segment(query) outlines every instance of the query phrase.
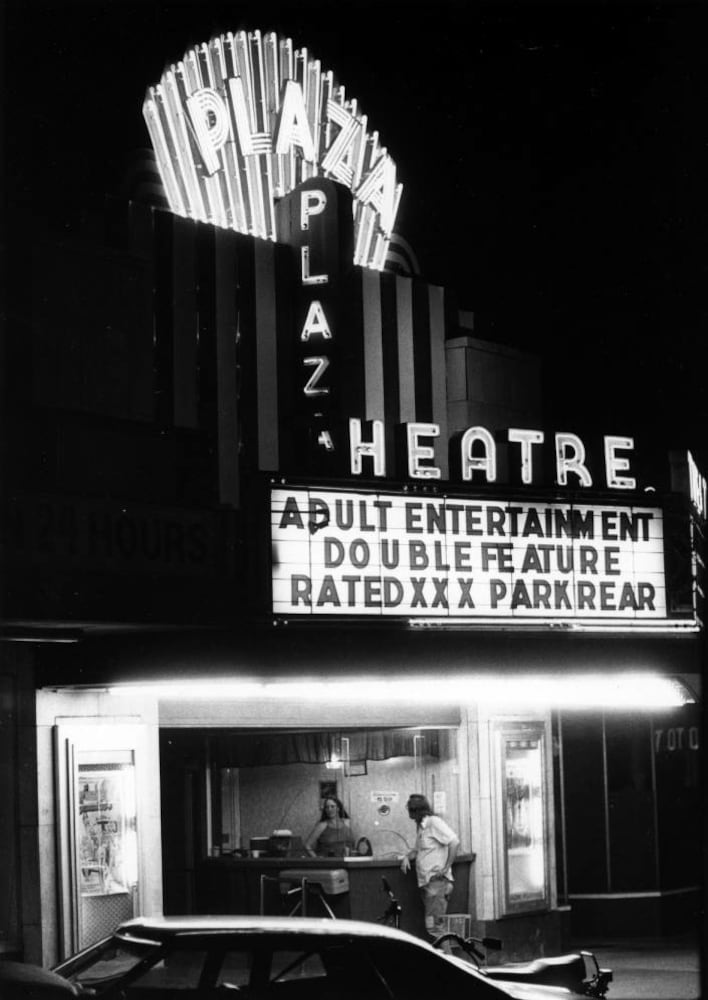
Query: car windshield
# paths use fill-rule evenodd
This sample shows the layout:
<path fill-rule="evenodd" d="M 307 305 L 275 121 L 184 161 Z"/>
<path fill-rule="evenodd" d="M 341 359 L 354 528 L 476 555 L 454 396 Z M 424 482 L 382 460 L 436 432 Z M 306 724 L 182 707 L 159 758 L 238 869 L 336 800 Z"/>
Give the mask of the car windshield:
<path fill-rule="evenodd" d="M 114 936 L 87 952 L 83 953 L 59 968 L 61 975 L 83 988 L 92 992 L 100 993 L 118 979 L 122 978 L 151 956 L 155 956 L 162 946 L 157 942 Z"/>

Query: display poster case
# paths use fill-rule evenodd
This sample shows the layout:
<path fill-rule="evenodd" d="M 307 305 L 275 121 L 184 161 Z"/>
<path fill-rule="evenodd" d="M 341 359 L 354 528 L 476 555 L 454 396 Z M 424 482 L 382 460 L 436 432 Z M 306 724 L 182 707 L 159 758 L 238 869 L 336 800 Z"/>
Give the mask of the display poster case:
<path fill-rule="evenodd" d="M 499 874 L 499 903 L 502 914 L 544 908 L 549 905 L 549 873 L 545 743 L 545 730 L 542 725 L 505 723 L 497 727 L 497 776 L 496 791 L 498 824 L 497 851 Z"/>
<path fill-rule="evenodd" d="M 79 890 L 82 896 L 97 896 L 128 892 L 136 880 L 136 846 L 134 776 L 134 766 L 129 763 L 99 764 L 79 763 L 77 774 L 77 787 L 75 799 L 78 806 L 77 839 Z"/>
<path fill-rule="evenodd" d="M 138 725 L 97 725 L 79 722 L 55 727 L 56 753 L 56 784 L 59 836 L 59 951 L 62 958 L 91 945 L 111 932 L 116 925 L 138 913 L 140 902 L 141 864 L 139 836 L 136 748 L 143 746 L 144 730 Z"/>

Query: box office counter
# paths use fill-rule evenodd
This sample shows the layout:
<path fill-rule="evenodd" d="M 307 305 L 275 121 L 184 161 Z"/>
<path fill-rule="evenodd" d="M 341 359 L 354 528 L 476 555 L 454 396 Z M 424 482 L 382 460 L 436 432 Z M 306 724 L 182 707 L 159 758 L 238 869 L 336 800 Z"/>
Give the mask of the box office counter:
<path fill-rule="evenodd" d="M 400 858 L 354 857 L 332 858 L 294 858 L 272 857 L 248 858 L 228 855 L 204 859 L 196 872 L 196 911 L 205 914 L 258 914 L 261 909 L 261 893 L 263 888 L 263 909 L 266 914 L 279 915 L 291 912 L 297 901 L 297 896 L 285 897 L 286 889 L 301 886 L 300 878 L 312 873 L 311 883 L 324 888 L 326 902 L 336 918 L 378 921 L 390 902 L 383 888 L 381 877 L 385 877 L 402 908 L 401 928 L 426 938 L 422 906 L 417 887 L 414 863 L 411 871 L 405 875 L 400 869 Z M 459 854 L 453 866 L 454 884 L 448 907 L 449 912 L 470 912 L 470 869 L 475 859 L 475 854 Z M 307 896 L 307 916 L 329 916 L 314 891 Z M 341 871 L 347 874 L 348 888 L 342 892 Z M 296 874 L 292 881 L 283 881 L 283 872 Z M 318 872 L 329 872 L 326 878 L 317 878 Z M 263 885 L 260 876 L 266 876 Z"/>

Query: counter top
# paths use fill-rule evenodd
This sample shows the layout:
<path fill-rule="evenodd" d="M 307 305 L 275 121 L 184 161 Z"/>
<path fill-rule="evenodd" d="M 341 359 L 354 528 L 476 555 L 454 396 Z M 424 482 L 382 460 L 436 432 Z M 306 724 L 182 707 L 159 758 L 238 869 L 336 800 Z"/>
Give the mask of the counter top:
<path fill-rule="evenodd" d="M 316 873 L 337 870 L 346 874 L 347 890 L 335 893 L 325 892 L 330 916 L 333 911 L 337 918 L 378 921 L 390 902 L 381 881 L 384 877 L 402 908 L 401 928 L 426 939 L 423 908 L 414 872 L 406 874 L 401 871 L 400 855 L 385 857 L 340 857 L 295 858 L 269 857 L 247 858 L 230 855 L 207 858 L 199 864 L 196 874 L 196 912 L 208 914 L 231 913 L 254 914 L 260 913 L 283 914 L 289 911 L 280 887 L 282 870 L 296 870 L 298 880 L 312 871 L 312 882 L 322 881 L 323 876 L 316 878 Z M 476 856 L 471 854 L 458 854 L 454 864 L 455 881 L 449 903 L 450 912 L 469 912 L 470 871 Z M 319 896 L 306 899 L 308 914 L 327 915 Z"/>
<path fill-rule="evenodd" d="M 297 868 L 382 868 L 399 867 L 402 855 L 384 857 L 366 856 L 299 858 L 267 857 L 252 858 L 236 856 L 229 854 L 205 859 L 206 864 L 222 865 L 230 867 Z M 458 854 L 454 864 L 475 862 L 476 857 L 475 853 L 469 854 Z"/>

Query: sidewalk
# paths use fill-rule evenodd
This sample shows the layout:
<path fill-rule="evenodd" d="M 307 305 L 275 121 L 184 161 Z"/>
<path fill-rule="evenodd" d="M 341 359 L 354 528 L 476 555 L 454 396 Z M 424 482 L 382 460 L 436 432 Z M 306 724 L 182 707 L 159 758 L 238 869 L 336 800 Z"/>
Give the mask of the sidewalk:
<path fill-rule="evenodd" d="M 685 938 L 675 940 L 667 939 L 654 940 L 600 941 L 595 944 L 584 943 L 583 947 L 594 952 L 601 967 L 608 967 L 613 970 L 614 978 L 609 990 L 607 1000 L 696 1000 L 701 997 L 701 959 L 697 942 Z"/>

